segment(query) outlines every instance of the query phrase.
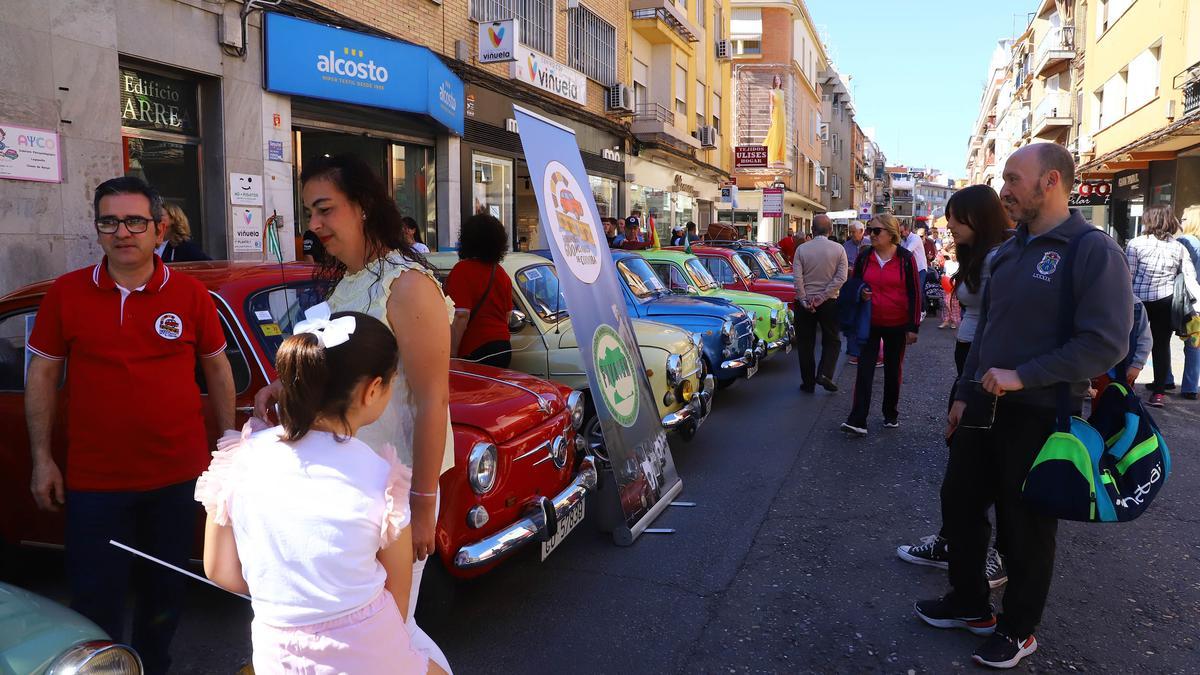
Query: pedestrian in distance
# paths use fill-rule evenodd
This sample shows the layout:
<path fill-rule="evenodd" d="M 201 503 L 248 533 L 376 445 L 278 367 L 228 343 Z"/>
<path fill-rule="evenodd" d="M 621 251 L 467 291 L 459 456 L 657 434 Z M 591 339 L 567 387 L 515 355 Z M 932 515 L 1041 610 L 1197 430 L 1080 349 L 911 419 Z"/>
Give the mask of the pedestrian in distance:
<path fill-rule="evenodd" d="M 326 263 L 314 271 L 315 280 L 334 286 L 327 300 L 332 312 L 359 311 L 377 319 L 392 329 L 401 357 L 386 412 L 375 422 L 359 428 L 358 437 L 379 453 L 388 445 L 394 446 L 402 462 L 414 468 L 410 504 L 412 518 L 413 577 L 407 617 L 413 644 L 443 668 L 450 669 L 442 652 L 412 619 L 427 558 L 435 552 L 435 533 L 440 497 L 439 478 L 455 464 L 449 418 L 449 362 L 454 306 L 403 230 L 401 218 L 387 186 L 364 161 L 350 154 L 307 161 L 300 177 L 302 201 L 312 231 L 320 237 L 327 251 Z M 277 399 L 282 388 L 278 380 L 259 391 L 255 398 L 255 416 L 266 420 L 271 402 Z"/>
<path fill-rule="evenodd" d="M 1133 296 L 1128 268 L 1118 245 L 1067 205 L 1075 171 L 1072 155 L 1061 145 L 1041 142 L 1018 149 L 1005 163 L 1000 198 L 1010 217 L 1018 223 L 1017 234 L 996 251 L 981 308 L 981 314 L 948 417 L 947 435 L 954 435 L 942 488 L 942 514 L 949 546 L 949 595 L 916 603 L 916 615 L 927 623 L 938 628 L 962 628 L 989 638 L 974 652 L 974 661 L 995 668 L 1011 668 L 1037 649 L 1036 628 L 1040 622 L 1052 579 L 1057 520 L 1032 510 L 1021 498 L 1022 484 L 1037 454 L 1057 427 L 1059 384 L 1069 385 L 1071 414 L 1079 414 L 1091 376 L 1109 369 L 1127 354 L 1133 321 Z M 994 504 L 1001 511 L 998 520 L 1007 549 L 1008 580 L 999 619 L 990 604 L 985 565 L 991 533 L 986 511 Z M 1071 268 L 1073 325 L 1064 343 L 1055 317 L 1072 309 L 1062 306 L 1063 267 Z M 1071 265 L 1062 265 L 1066 255 L 1072 255 Z"/>
<path fill-rule="evenodd" d="M 798 246 L 802 243 L 802 239 L 793 228 L 789 228 L 787 232 L 777 243 L 785 259 L 789 260 L 793 260 Z"/>
<path fill-rule="evenodd" d="M 423 243 L 421 232 L 417 222 L 411 216 L 402 216 L 401 221 L 406 238 L 413 250 L 422 255 L 428 254 L 430 250 L 427 245 Z"/>
<path fill-rule="evenodd" d="M 997 194 L 989 185 L 972 185 L 952 195 L 946 206 L 947 226 L 954 240 L 958 261 L 953 280 L 953 293 L 963 310 L 957 332 L 954 356 L 957 382 L 962 375 L 968 353 L 975 338 L 980 316 L 980 307 L 990 275 L 992 262 L 1001 243 L 1006 240 L 1011 222 Z M 923 537 L 918 544 L 898 546 L 897 551 L 898 558 L 913 564 L 948 569 L 950 541 L 944 523 L 939 533 Z M 990 588 L 996 588 L 1008 581 L 1003 559 L 1005 528 L 997 526 L 997 547 L 989 549 L 984 569 Z M 956 386 L 951 388 L 948 401 L 953 404 Z"/>
<path fill-rule="evenodd" d="M 508 233 L 498 219 L 486 214 L 476 214 L 465 220 L 460 230 L 458 249 L 460 258 L 448 275 L 445 287 L 456 308 L 455 322 L 452 326 L 452 356 L 500 368 L 508 368 L 512 351 L 508 321 L 513 302 L 511 279 L 500 264 L 508 250 Z"/>
<path fill-rule="evenodd" d="M 42 300 L 28 345 L 30 359 L 24 398 L 32 458 L 31 491 L 40 510 L 57 511 L 66 505 L 66 560 L 72 607 L 118 641 L 125 641 L 126 605 L 130 589 L 135 599 L 131 642 L 149 673 L 165 673 L 170 665 L 169 647 L 183 610 L 185 577 L 162 567 L 141 568 L 128 553 L 108 544 L 113 539 L 180 567 L 186 565 L 192 549 L 197 508 L 192 499 L 195 480 L 207 465 L 210 451 L 196 373 L 198 363 L 215 421 L 223 429 L 234 425 L 234 382 L 220 319 L 207 289 L 193 277 L 166 267 L 154 251 L 164 233 L 164 205 L 157 191 L 137 177 L 118 177 L 100 184 L 94 192 L 94 224 L 104 256 L 100 263 L 59 276 Z M 60 384 L 66 361 L 66 481 L 50 453 Z"/>
<path fill-rule="evenodd" d="M 874 358 L 882 342 L 884 375 L 883 416 L 885 428 L 899 428 L 899 402 L 902 377 L 902 363 L 906 347 L 916 343 L 919 331 L 922 296 L 918 286 L 918 273 L 913 254 L 902 246 L 899 224 L 891 214 L 879 214 L 868 223 L 867 230 L 871 238 L 872 247 L 863 251 L 855 262 L 853 275 L 865 285 L 861 292 L 863 298 L 871 301 L 870 332 L 860 354 L 868 358 L 859 358 L 852 408 L 846 422 L 841 425 L 842 430 L 854 436 L 866 436 L 876 362 Z"/>
<path fill-rule="evenodd" d="M 1190 251 L 1174 237 L 1180 230 L 1179 223 L 1169 205 L 1155 205 L 1145 209 L 1142 216 L 1142 229 L 1144 234 L 1129 241 L 1126 248 L 1126 255 L 1132 275 L 1133 292 L 1142 301 L 1148 316 L 1153 337 L 1152 359 L 1154 367 L 1154 378 L 1149 387 L 1151 394 L 1147 404 L 1154 407 L 1163 407 L 1168 382 L 1173 382 L 1170 345 L 1173 335 L 1185 326 L 1175 324 L 1172 308 L 1176 278 L 1182 275 L 1187 291 L 1195 298 L 1200 299 L 1200 287 Z"/>
<path fill-rule="evenodd" d="M 1181 397 L 1188 400 L 1197 400 L 1200 389 L 1200 319 L 1190 323 L 1183 333 L 1184 349 L 1184 368 L 1180 390 Z M 1185 209 L 1181 225 L 1182 235 L 1177 239 L 1188 251 L 1195 270 L 1200 274 L 1200 205 L 1193 205 Z"/>
<path fill-rule="evenodd" d="M 186 215 L 179 206 L 165 202 L 163 216 L 163 235 L 162 240 L 156 249 L 156 254 L 165 262 L 182 262 L 207 261 L 211 259 L 192 238 L 191 228 Z"/>
<path fill-rule="evenodd" d="M 848 265 L 844 249 L 838 244 L 828 239 L 831 228 L 829 217 L 821 214 L 814 218 L 812 228 L 814 239 L 799 246 L 793 258 L 793 273 L 797 299 L 794 311 L 796 330 L 795 338 L 801 373 L 801 391 L 812 394 L 818 384 L 831 393 L 838 390 L 833 377 L 840 348 L 838 306 L 839 289 L 846 282 Z M 822 350 L 819 369 L 815 362 L 815 336 L 819 328 L 822 336 Z"/>
<path fill-rule="evenodd" d="M 852 265 L 857 259 L 862 250 L 870 246 L 870 240 L 865 236 L 866 232 L 866 225 L 860 221 L 856 220 L 851 222 L 847 239 L 843 243 L 848 262 Z"/>
<path fill-rule="evenodd" d="M 281 425 L 271 428 L 254 419 L 241 432 L 229 431 L 196 486 L 196 498 L 207 510 L 203 567 L 208 578 L 231 592 L 249 594 L 254 617 L 251 626 L 254 672 L 264 674 L 302 671 L 360 673 L 447 672 L 413 646 L 406 624 L 413 587 L 412 529 L 409 496 L 412 472 L 388 446 L 378 453 L 355 436 L 363 427 L 375 423 L 389 408 L 398 362 L 397 342 L 385 324 L 366 314 L 345 312 L 319 317 L 312 310 L 278 349 L 276 364 L 283 385 L 278 394 Z"/>
<path fill-rule="evenodd" d="M 929 265 L 929 261 L 922 238 L 914 230 L 910 221 L 900 221 L 901 245 L 913 254 L 919 277 L 919 288 L 924 289 Z"/>

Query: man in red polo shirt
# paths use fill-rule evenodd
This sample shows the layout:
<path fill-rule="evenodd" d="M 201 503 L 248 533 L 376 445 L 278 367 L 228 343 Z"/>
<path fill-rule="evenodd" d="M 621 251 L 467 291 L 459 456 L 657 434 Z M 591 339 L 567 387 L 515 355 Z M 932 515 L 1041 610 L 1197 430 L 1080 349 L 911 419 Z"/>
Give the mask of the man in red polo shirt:
<path fill-rule="evenodd" d="M 234 424 L 234 384 L 219 316 L 207 290 L 195 279 L 166 267 L 154 252 L 163 235 L 163 202 L 156 191 L 137 177 L 119 177 L 99 185 L 94 194 L 95 225 L 105 257 L 99 264 L 60 276 L 43 298 L 28 345 L 32 354 L 26 390 L 26 414 L 33 459 L 31 490 L 40 509 L 55 511 L 67 504 L 66 552 L 73 607 L 117 640 L 123 640 L 125 605 L 135 559 L 108 543 L 111 538 L 177 565 L 185 565 L 195 536 L 194 481 L 210 461 L 201 397 L 194 375 L 199 361 L 217 421 L 224 430 Z M 140 654 L 148 673 L 165 672 L 170 664 L 168 648 L 180 616 L 184 578 L 171 570 L 139 563 L 134 586 L 136 597 L 131 644 Z M 65 495 L 63 477 L 50 452 L 58 386 L 66 360 L 67 457 Z"/>

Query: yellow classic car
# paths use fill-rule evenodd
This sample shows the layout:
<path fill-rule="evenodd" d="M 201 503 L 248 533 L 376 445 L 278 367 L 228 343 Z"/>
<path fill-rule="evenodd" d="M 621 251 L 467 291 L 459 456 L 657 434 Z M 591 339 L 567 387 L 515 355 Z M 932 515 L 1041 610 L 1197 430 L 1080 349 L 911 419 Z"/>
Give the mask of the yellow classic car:
<path fill-rule="evenodd" d="M 525 253 L 510 253 L 500 265 L 513 281 L 513 307 L 509 321 L 510 339 L 513 351 L 509 368 L 563 383 L 577 390 L 587 392 L 588 384 L 576 338 L 559 285 L 554 263 L 547 258 Z M 635 319 L 632 323 L 664 428 L 690 439 L 710 412 L 714 384 L 713 375 L 704 371 L 698 336 L 664 323 Z M 597 457 L 606 458 L 595 410 L 589 393 L 584 431 L 588 443 Z M 427 254 L 426 258 L 443 279 L 459 259 L 454 251 Z"/>

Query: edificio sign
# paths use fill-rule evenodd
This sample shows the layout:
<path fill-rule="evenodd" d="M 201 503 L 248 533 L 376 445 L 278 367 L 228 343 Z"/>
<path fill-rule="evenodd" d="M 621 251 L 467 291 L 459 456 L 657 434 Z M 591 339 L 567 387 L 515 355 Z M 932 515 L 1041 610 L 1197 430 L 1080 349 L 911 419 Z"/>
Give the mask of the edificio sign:
<path fill-rule="evenodd" d="M 510 67 L 510 77 L 581 105 L 587 105 L 587 76 L 543 54 L 529 49 L 514 41 L 514 51 L 516 58 Z"/>
<path fill-rule="evenodd" d="M 464 134 L 464 84 L 432 51 L 423 47 L 268 12 L 265 23 L 265 47 L 264 88 L 274 92 L 365 105 L 426 115 L 460 136 Z"/>
<path fill-rule="evenodd" d="M 123 66 L 119 71 L 119 84 L 122 126 L 126 127 L 192 135 L 198 135 L 196 84 L 191 81 L 149 73 Z"/>

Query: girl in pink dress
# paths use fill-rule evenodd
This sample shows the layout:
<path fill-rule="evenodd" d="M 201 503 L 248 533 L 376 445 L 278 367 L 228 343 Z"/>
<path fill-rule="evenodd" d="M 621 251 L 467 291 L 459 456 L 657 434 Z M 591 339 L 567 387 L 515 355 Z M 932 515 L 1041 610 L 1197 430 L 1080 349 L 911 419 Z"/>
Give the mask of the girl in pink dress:
<path fill-rule="evenodd" d="M 399 461 L 393 447 L 378 454 L 354 436 L 360 428 L 377 420 L 390 402 L 398 355 L 396 340 L 385 324 L 363 313 L 344 312 L 330 316 L 326 304 L 311 309 L 277 351 L 277 369 L 282 385 L 279 397 L 281 426 L 270 428 L 255 418 L 240 433 L 227 432 L 210 466 L 197 482 L 196 497 L 207 509 L 203 566 L 208 577 L 225 589 L 250 595 L 254 616 L 251 626 L 255 673 L 365 674 L 446 672 L 412 647 L 402 611 L 408 609 L 413 566 L 409 503 L 410 469 Z"/>

